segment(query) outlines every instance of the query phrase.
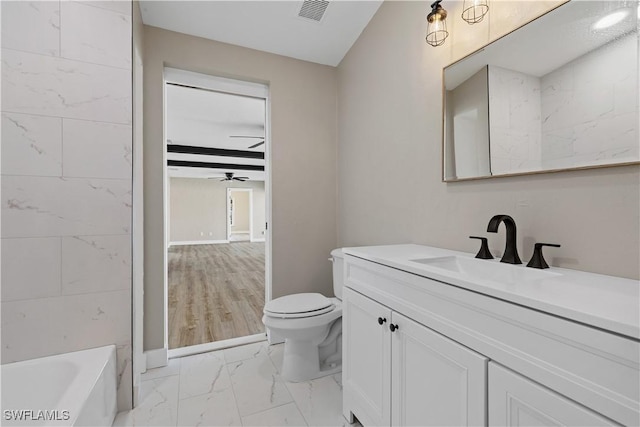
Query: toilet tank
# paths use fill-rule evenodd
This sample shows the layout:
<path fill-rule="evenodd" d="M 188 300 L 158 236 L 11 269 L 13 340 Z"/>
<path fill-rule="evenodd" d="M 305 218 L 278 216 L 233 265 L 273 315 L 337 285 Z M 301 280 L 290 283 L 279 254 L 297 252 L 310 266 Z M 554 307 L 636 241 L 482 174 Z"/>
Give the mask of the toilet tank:
<path fill-rule="evenodd" d="M 344 254 L 342 249 L 334 249 L 331 253 L 331 259 L 333 263 L 333 284 L 334 294 L 336 298 L 342 300 L 343 278 L 344 258 Z"/>

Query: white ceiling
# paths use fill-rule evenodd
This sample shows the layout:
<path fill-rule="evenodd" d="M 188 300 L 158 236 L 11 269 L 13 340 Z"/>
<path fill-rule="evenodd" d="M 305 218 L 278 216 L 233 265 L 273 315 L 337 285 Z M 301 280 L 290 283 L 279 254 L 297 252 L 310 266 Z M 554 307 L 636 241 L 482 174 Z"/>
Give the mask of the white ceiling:
<path fill-rule="evenodd" d="M 254 148 L 248 148 L 262 140 L 255 138 L 231 138 L 231 136 L 265 136 L 265 127 L 266 105 L 263 99 L 166 84 L 167 144 L 237 150 L 264 153 L 267 142 Z M 237 176 L 247 177 L 251 180 L 264 181 L 264 172 L 219 168 L 173 167 L 169 165 L 168 172 L 170 177 L 198 177 L 203 178 L 224 176 L 225 172 L 232 172 Z M 264 159 L 177 153 L 169 152 L 166 160 L 176 160 L 215 163 L 265 166 Z"/>
<path fill-rule="evenodd" d="M 303 1 L 154 1 L 142 0 L 140 4 L 144 24 L 192 35 L 326 65 L 337 66 L 354 43 L 382 3 L 382 0 L 369 1 L 365 0 L 332 0 L 328 6 L 322 20 L 318 22 L 297 16 Z"/>
<path fill-rule="evenodd" d="M 240 150 L 249 150 L 249 147 L 261 140 L 253 138 L 230 138 L 230 136 L 265 136 L 265 122 L 266 108 L 264 99 L 255 98 L 199 89 L 190 88 L 166 84 L 167 117 L 167 139 L 177 144 Z M 264 151 L 265 146 L 261 145 L 249 151 Z"/>

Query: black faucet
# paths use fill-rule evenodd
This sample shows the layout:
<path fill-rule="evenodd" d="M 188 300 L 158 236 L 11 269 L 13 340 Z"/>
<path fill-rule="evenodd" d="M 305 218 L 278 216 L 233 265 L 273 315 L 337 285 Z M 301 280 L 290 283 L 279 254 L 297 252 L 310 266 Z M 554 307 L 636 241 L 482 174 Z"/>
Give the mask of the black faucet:
<path fill-rule="evenodd" d="M 545 260 L 542 253 L 542 246 L 558 247 L 562 246 L 558 244 L 542 243 L 535 243 L 533 256 L 527 265 L 529 267 L 541 269 L 546 269 L 550 267 Z"/>
<path fill-rule="evenodd" d="M 512 217 L 502 214 L 504 215 L 495 215 L 490 221 L 487 228 L 487 232 L 491 232 L 496 233 L 501 222 L 504 222 L 506 229 L 506 244 L 503 256 L 500 262 L 515 264 L 522 264 L 517 252 L 516 243 L 516 224 Z"/>

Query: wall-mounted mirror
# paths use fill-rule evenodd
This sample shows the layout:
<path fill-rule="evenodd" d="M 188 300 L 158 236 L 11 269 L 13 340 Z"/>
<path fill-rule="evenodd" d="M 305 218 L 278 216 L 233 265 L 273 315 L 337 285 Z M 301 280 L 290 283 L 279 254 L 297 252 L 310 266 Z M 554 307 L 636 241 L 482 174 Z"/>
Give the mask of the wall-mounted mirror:
<path fill-rule="evenodd" d="M 637 1 L 573 1 L 568 2 L 466 57 L 446 67 L 443 74 L 444 118 L 443 147 L 443 181 L 450 181 L 638 163 L 640 159 L 639 127 L 638 38 L 639 7 Z"/>

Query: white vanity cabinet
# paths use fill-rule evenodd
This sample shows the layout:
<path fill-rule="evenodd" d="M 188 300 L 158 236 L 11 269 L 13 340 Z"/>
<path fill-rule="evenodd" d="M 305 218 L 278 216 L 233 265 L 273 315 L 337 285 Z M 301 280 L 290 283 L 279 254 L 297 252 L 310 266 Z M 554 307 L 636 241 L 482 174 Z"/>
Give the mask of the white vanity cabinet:
<path fill-rule="evenodd" d="M 486 415 L 486 402 L 485 398 L 487 358 L 472 351 L 358 293 L 347 288 L 343 293 L 344 314 L 343 323 L 344 352 L 343 367 L 344 398 L 347 418 L 354 412 L 365 426 L 397 425 L 401 426 L 448 426 L 485 425 Z"/>
<path fill-rule="evenodd" d="M 505 292 L 497 297 L 479 287 L 470 290 L 463 284 L 446 282 L 443 275 L 430 277 L 431 271 L 410 265 L 406 269 L 398 259 L 421 259 L 427 256 L 449 255 L 445 250 L 414 245 L 399 245 L 391 247 L 345 248 L 343 304 L 343 412 L 348 421 L 354 414 L 365 427 L 376 426 L 484 425 L 499 426 L 550 425 L 640 425 L 640 341 L 635 327 L 638 308 L 632 299 L 637 293 L 636 282 L 581 273 L 575 276 L 595 289 L 602 280 L 607 297 L 604 302 L 618 310 L 610 310 L 611 316 L 600 319 L 619 322 L 610 330 L 603 328 L 593 313 L 577 311 L 581 304 L 590 306 L 589 293 L 576 294 L 572 312 L 561 307 L 569 318 L 505 299 Z M 570 271 L 556 269 L 556 275 L 550 284 L 555 299 L 574 301 L 562 295 L 569 288 L 562 280 L 575 280 Z M 524 291 L 537 292 L 544 284 L 537 283 Z"/>

